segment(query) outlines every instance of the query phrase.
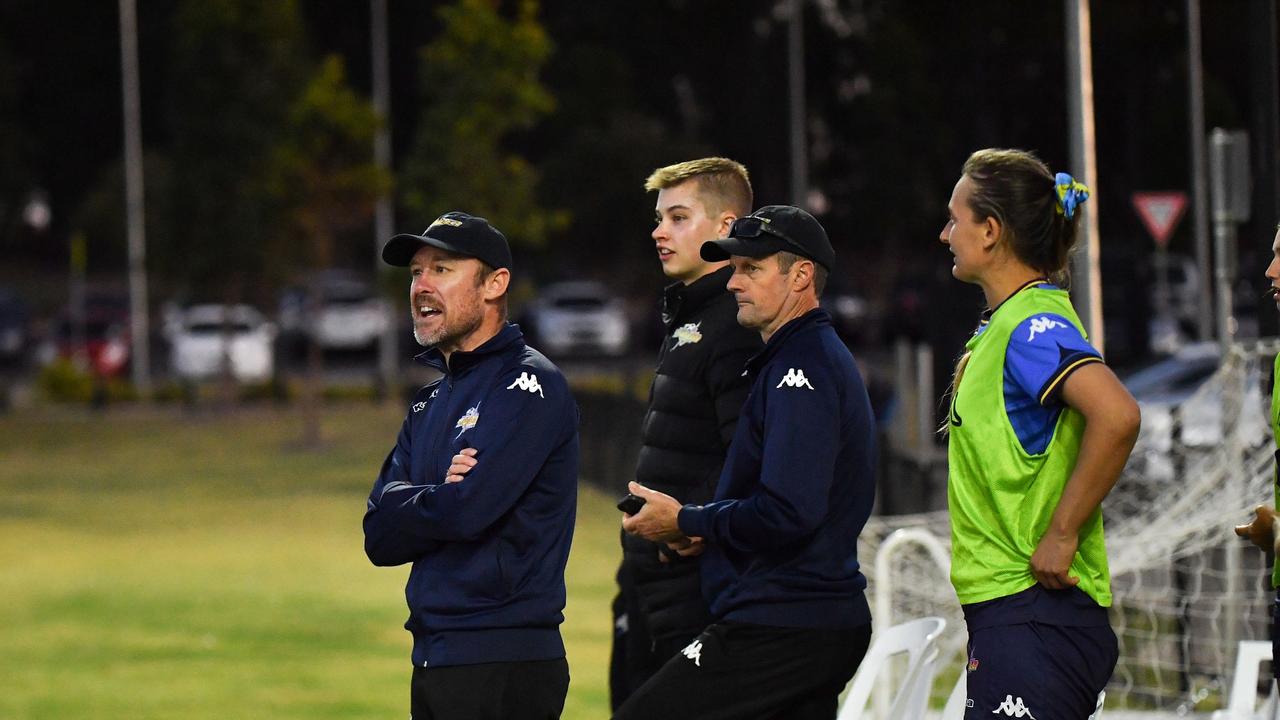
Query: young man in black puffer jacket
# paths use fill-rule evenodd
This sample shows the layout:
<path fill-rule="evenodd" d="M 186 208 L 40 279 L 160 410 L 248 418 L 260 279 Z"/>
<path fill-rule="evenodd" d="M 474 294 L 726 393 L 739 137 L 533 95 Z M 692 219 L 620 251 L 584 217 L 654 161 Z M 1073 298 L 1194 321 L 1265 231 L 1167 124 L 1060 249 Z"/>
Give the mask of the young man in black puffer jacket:
<path fill-rule="evenodd" d="M 726 158 L 704 158 L 657 169 L 646 181 L 645 190 L 658 191 L 653 238 L 664 273 L 675 282 L 664 290 L 662 313 L 665 332 L 645 419 L 635 481 L 691 504 L 710 502 L 747 393 L 746 361 L 762 349 L 760 335 L 737 324 L 735 297 L 725 289 L 731 272 L 726 262 L 708 262 L 699 255 L 702 242 L 725 236 L 734 220 L 751 212 L 752 192 L 746 167 Z M 614 603 L 615 631 L 610 673 L 612 707 L 616 709 L 629 695 L 709 625 L 712 619 L 700 588 L 700 562 L 698 557 L 680 557 L 663 546 L 624 534 L 622 563 L 618 575 L 620 592 Z"/>

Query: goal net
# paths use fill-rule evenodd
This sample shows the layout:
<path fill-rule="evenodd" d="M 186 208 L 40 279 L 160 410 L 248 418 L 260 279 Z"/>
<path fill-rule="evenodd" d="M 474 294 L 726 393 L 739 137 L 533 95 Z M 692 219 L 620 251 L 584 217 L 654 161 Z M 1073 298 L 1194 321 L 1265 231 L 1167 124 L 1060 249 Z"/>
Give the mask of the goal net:
<path fill-rule="evenodd" d="M 1274 342 L 1233 346 L 1212 376 L 1188 396 L 1143 402 L 1142 431 L 1125 471 L 1103 506 L 1114 599 L 1110 618 L 1120 642 L 1120 658 L 1107 692 L 1107 709 L 1147 710 L 1178 715 L 1210 711 L 1226 704 L 1239 640 L 1266 640 L 1272 597 L 1269 557 L 1234 535 L 1231 526 L 1248 521 L 1256 504 L 1272 502 L 1274 450 L 1267 421 L 1271 364 L 1277 347 Z M 946 512 L 915 515 L 873 517 L 860 542 L 860 557 L 875 560 L 866 564 L 880 628 L 920 616 L 938 615 L 948 620 L 935 696 L 944 698 L 963 666 L 966 634 L 960 610 L 948 580 L 949 533 Z"/>

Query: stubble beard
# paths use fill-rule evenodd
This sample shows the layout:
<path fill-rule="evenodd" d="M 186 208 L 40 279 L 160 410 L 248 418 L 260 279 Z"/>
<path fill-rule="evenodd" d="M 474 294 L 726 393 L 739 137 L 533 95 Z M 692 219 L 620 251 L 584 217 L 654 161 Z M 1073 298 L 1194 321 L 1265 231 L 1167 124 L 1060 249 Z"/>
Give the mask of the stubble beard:
<path fill-rule="evenodd" d="M 478 307 L 473 307 L 471 313 L 464 310 L 456 311 L 451 318 L 450 313 L 444 310 L 441 314 L 443 321 L 433 330 L 424 330 L 419 328 L 415 311 L 413 336 L 420 346 L 429 348 L 434 347 L 451 350 L 462 340 L 479 327 L 482 320 L 482 310 Z"/>

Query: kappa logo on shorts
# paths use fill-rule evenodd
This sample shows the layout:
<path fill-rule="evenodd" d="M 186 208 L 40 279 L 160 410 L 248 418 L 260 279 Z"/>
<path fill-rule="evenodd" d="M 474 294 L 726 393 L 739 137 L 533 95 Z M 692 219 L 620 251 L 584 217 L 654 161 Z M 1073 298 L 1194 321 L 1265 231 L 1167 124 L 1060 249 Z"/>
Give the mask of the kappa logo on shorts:
<path fill-rule="evenodd" d="M 1022 697 L 1015 698 L 1007 694 L 1005 700 L 994 710 L 992 714 L 1002 714 L 1008 717 L 1017 718 L 1028 718 L 1032 720 L 1036 719 L 1029 709 L 1025 706 Z"/>
<path fill-rule="evenodd" d="M 810 390 L 815 390 L 806 377 L 802 369 L 789 368 L 786 374 L 775 388 L 780 388 L 784 386 L 796 388 L 804 387 Z"/>
<path fill-rule="evenodd" d="M 672 347 L 673 350 L 680 347 L 687 345 L 695 344 L 701 341 L 703 336 L 700 332 L 700 321 L 697 323 L 688 323 L 675 330 L 671 336 L 677 341 Z"/>
<path fill-rule="evenodd" d="M 521 372 L 520 376 L 510 385 L 505 388 L 509 390 L 517 388 L 532 393 L 536 392 L 540 396 L 545 398 L 542 387 L 538 381 L 536 375 L 525 372 Z"/>
<path fill-rule="evenodd" d="M 693 641 L 680 652 L 687 658 L 693 660 L 696 666 L 700 667 L 700 657 L 703 644 L 698 638 Z"/>
<path fill-rule="evenodd" d="M 1030 323 L 1030 332 L 1027 341 L 1032 342 L 1038 334 L 1044 333 L 1055 327 L 1066 328 L 1067 326 L 1063 323 L 1045 316 L 1042 316 L 1037 318 L 1033 318 Z"/>

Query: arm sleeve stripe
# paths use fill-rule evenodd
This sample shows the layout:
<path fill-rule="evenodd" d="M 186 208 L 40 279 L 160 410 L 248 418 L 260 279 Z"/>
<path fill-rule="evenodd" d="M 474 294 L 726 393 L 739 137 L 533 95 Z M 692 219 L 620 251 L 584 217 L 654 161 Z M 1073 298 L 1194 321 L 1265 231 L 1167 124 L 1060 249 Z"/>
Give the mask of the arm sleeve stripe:
<path fill-rule="evenodd" d="M 1059 388 L 1059 386 L 1070 374 L 1083 365 L 1095 362 L 1102 363 L 1102 359 L 1096 356 L 1087 356 L 1078 359 L 1068 364 L 1049 381 L 1040 395 L 1039 401 L 1042 406 L 1054 395 Z"/>

